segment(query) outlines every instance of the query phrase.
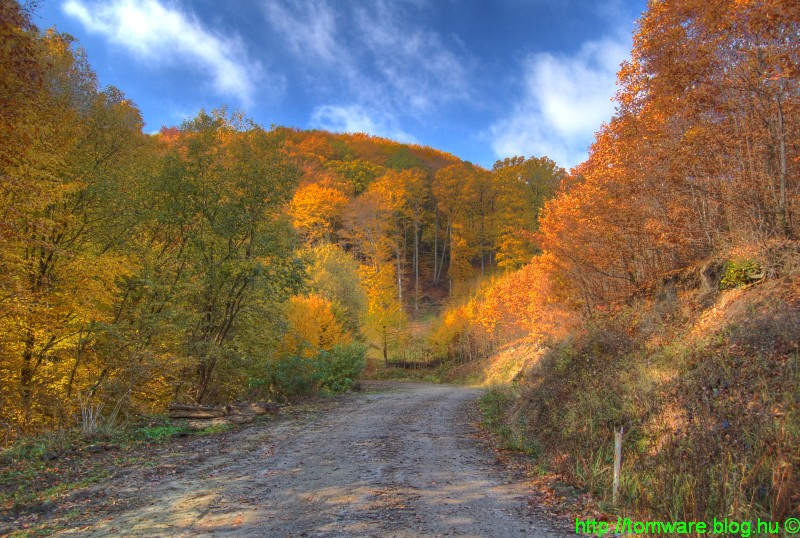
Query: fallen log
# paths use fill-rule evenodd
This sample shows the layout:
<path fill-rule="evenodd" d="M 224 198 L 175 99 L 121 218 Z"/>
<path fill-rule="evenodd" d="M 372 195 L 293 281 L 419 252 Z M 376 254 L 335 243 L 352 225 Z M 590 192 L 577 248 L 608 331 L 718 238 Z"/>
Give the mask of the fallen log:
<path fill-rule="evenodd" d="M 280 405 L 270 402 L 259 402 L 255 403 L 243 403 L 226 406 L 227 415 L 254 415 L 277 414 L 280 408 Z"/>
<path fill-rule="evenodd" d="M 278 404 L 270 402 L 246 402 L 218 407 L 181 404 L 173 403 L 168 406 L 168 417 L 175 419 L 214 419 L 226 417 L 238 416 L 251 417 L 259 415 L 272 414 L 277 414 L 281 406 Z"/>
<path fill-rule="evenodd" d="M 226 426 L 247 424 L 252 423 L 255 419 L 255 415 L 250 415 L 248 416 L 238 416 L 222 417 L 207 419 L 180 419 L 176 421 L 177 425 L 192 431 L 199 431 L 211 428 Z"/>
<path fill-rule="evenodd" d="M 196 406 L 181 404 L 170 404 L 168 408 L 168 417 L 177 419 L 184 418 L 206 419 L 223 417 L 227 414 L 224 408 L 220 408 L 204 406 Z"/>

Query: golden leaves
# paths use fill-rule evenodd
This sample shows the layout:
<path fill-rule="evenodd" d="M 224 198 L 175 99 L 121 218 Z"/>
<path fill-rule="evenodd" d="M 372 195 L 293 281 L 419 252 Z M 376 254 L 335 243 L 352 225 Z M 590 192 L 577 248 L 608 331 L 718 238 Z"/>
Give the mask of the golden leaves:
<path fill-rule="evenodd" d="M 318 354 L 319 350 L 329 350 L 338 345 L 352 342 L 352 337 L 344 328 L 342 324 L 336 317 L 333 303 L 319 294 L 312 294 L 292 297 L 288 302 L 286 308 L 286 313 L 288 328 L 283 340 L 282 346 L 285 354 L 290 355 L 299 355 L 310 358 Z"/>
<path fill-rule="evenodd" d="M 309 183 L 299 188 L 292 199 L 289 209 L 293 224 L 306 238 L 309 243 L 316 243 L 324 239 L 330 240 L 331 234 L 342 219 L 343 211 L 348 202 L 348 197 L 338 189 L 318 183 Z"/>

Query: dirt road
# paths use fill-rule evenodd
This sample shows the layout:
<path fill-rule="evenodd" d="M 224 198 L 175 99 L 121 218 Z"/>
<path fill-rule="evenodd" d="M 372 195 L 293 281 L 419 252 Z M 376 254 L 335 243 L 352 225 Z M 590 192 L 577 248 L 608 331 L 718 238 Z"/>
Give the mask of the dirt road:
<path fill-rule="evenodd" d="M 550 524 L 532 513 L 527 500 L 529 491 L 523 483 L 508 483 L 504 471 L 495 464 L 495 459 L 474 437 L 469 417 L 480 391 L 462 387 L 420 384 L 395 385 L 391 388 L 348 397 L 331 409 L 302 420 L 285 420 L 269 425 L 249 428 L 230 436 L 175 477 L 154 483 L 129 477 L 121 486 L 120 509 L 86 528 L 62 531 L 63 535 L 192 536 L 200 534 L 250 536 L 524 536 L 557 536 Z"/>

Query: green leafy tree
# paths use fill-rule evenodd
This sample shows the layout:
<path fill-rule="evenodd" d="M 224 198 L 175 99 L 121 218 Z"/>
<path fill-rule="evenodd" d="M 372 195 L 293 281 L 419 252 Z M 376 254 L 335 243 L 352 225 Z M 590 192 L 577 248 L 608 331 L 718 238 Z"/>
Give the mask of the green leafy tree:
<path fill-rule="evenodd" d="M 358 334 L 366 314 L 368 301 L 365 289 L 358 272 L 358 264 L 351 255 L 347 253 L 337 246 L 328 244 L 315 247 L 310 250 L 308 254 L 310 260 L 308 265 L 309 283 L 310 288 L 325 297 L 333 303 L 335 314 L 353 334 Z"/>
<path fill-rule="evenodd" d="M 195 399 L 202 402 L 209 396 L 211 380 L 221 350 L 233 335 L 239 314 L 251 304 L 259 287 L 268 287 L 278 294 L 275 299 L 282 300 L 281 291 L 291 288 L 297 280 L 297 273 L 292 265 L 283 262 L 291 257 L 291 229 L 281 210 L 296 184 L 297 172 L 282 155 L 274 139 L 259 127 L 235 117 L 227 119 L 221 111 L 210 116 L 202 113 L 184 126 L 186 157 L 179 157 L 172 162 L 194 195 L 188 200 L 201 221 L 190 239 L 194 288 L 188 298 L 195 307 L 195 321 L 189 335 L 189 351 L 198 363 Z"/>

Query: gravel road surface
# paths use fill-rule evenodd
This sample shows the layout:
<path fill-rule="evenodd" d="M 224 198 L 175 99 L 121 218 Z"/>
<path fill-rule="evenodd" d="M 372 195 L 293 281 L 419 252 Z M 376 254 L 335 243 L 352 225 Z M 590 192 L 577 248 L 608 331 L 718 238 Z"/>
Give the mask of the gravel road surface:
<path fill-rule="evenodd" d="M 529 489 L 523 482 L 514 481 L 485 446 L 474 437 L 475 402 L 481 390 L 455 386 L 409 383 L 374 383 L 363 393 L 346 398 L 330 408 L 301 419 L 283 420 L 238 431 L 206 450 L 169 478 L 157 481 L 128 476 L 118 484 L 107 484 L 120 498 L 119 506 L 87 527 L 63 530 L 61 535 L 194 536 L 198 535 L 331 537 L 350 536 L 400 537 L 413 536 L 557 536 L 561 535 L 529 506 Z"/>

